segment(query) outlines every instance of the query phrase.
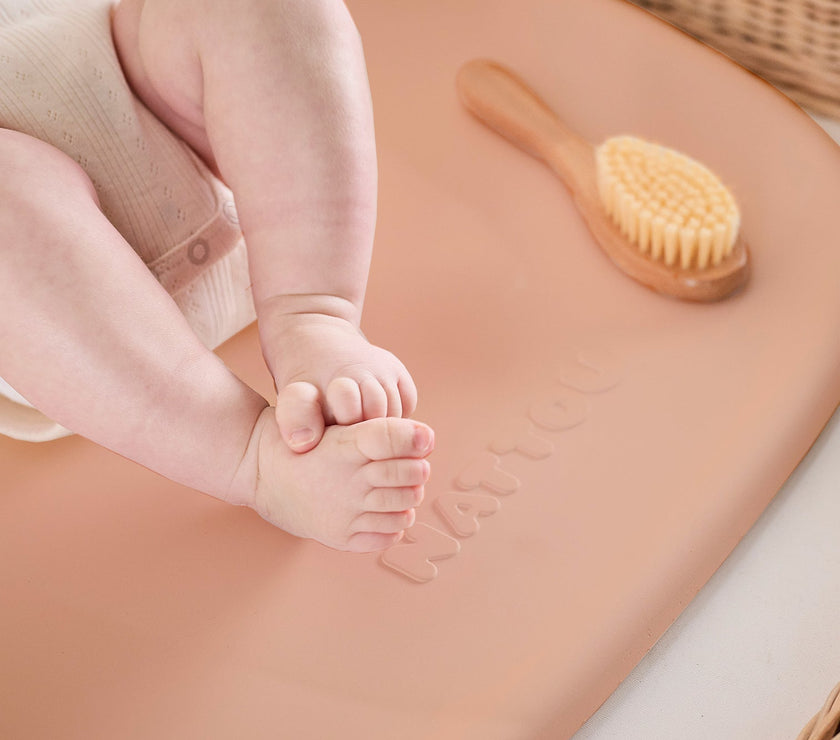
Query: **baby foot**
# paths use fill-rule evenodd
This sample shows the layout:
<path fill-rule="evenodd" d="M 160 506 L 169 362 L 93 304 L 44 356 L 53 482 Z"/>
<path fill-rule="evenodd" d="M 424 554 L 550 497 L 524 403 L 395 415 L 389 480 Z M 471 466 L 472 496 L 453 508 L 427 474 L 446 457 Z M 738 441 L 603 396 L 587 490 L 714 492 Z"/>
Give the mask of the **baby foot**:
<path fill-rule="evenodd" d="M 318 446 L 303 456 L 291 451 L 282 438 L 271 407 L 263 411 L 254 432 L 258 437 L 258 472 L 253 507 L 264 519 L 296 536 L 314 539 L 334 549 L 364 552 L 384 549 L 396 543 L 414 522 L 415 508 L 421 503 L 430 468 L 426 457 L 434 448 L 434 434 L 428 426 L 412 420 L 392 417 L 372 419 L 350 426 L 331 426 L 326 429 Z"/>
<path fill-rule="evenodd" d="M 264 354 L 274 377 L 277 390 L 276 416 L 282 439 L 296 453 L 306 453 L 317 445 L 326 426 L 333 424 L 347 426 L 366 420 L 382 417 L 408 417 L 414 411 L 417 401 L 417 392 L 412 378 L 402 363 L 391 353 L 370 343 L 352 323 L 336 316 L 307 313 L 276 317 L 262 317 L 259 321 Z"/>

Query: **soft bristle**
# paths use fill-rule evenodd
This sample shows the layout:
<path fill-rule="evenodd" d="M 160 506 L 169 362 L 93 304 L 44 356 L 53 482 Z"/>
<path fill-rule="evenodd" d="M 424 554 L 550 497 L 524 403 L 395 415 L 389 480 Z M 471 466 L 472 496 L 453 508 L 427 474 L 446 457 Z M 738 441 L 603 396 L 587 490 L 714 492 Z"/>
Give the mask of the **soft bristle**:
<path fill-rule="evenodd" d="M 596 149 L 597 179 L 601 199 L 606 211 L 628 240 L 653 259 L 684 268 L 704 268 L 721 263 L 732 251 L 737 238 L 740 221 L 739 211 L 730 192 L 712 172 L 694 160 L 676 151 L 633 137 L 623 136 L 608 139 Z"/>

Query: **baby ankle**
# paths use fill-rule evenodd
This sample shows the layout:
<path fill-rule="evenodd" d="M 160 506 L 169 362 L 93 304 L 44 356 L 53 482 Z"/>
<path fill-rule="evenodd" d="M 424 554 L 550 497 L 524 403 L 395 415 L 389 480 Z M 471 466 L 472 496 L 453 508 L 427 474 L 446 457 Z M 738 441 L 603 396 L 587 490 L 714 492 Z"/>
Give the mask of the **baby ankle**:
<path fill-rule="evenodd" d="M 260 476 L 259 465 L 262 434 L 269 417 L 273 415 L 270 407 L 266 406 L 259 415 L 256 420 L 244 450 L 226 492 L 222 498 L 226 503 L 256 509 L 257 503 L 256 499 Z"/>

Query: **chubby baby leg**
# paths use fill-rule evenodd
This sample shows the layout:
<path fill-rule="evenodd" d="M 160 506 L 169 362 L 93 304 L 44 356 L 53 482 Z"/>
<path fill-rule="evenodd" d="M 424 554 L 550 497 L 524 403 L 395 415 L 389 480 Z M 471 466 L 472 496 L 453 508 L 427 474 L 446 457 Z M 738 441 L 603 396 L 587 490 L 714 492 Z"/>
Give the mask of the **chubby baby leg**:
<path fill-rule="evenodd" d="M 286 444 L 299 453 L 316 446 L 327 424 L 347 424 L 384 416 L 410 416 L 418 398 L 410 373 L 394 355 L 369 343 L 359 330 L 375 226 L 377 175 L 372 109 L 361 40 L 343 0 L 245 0 L 225 3 L 202 0 L 120 0 L 113 19 L 114 39 L 128 80 L 145 103 L 208 162 L 232 189 L 248 247 L 250 273 L 264 356 L 279 393 L 276 417 Z M 299 386 L 286 390 L 293 382 L 310 385 L 304 400 Z"/>
<path fill-rule="evenodd" d="M 172 300 L 129 245 L 102 214 L 89 178 L 77 164 L 54 147 L 23 134 L 0 129 L 0 228 L 2 251 L 0 274 L 0 375 L 41 411 L 64 426 L 171 479 L 223 499 L 228 497 L 230 484 L 266 401 L 236 378 L 215 355 L 201 344 Z"/>
<path fill-rule="evenodd" d="M 254 491 L 253 496 L 239 502 L 253 507 L 262 517 L 292 534 L 316 540 L 335 549 L 363 552 L 387 548 L 399 540 L 404 530 L 414 524 L 415 508 L 421 503 L 430 465 L 425 458 L 434 448 L 434 435 L 429 427 L 413 420 L 394 418 L 377 418 L 349 426 L 332 426 L 327 428 L 319 445 L 307 454 L 299 455 L 291 451 L 282 440 L 273 413 L 268 408 L 260 418 L 237 480 L 239 491 Z"/>

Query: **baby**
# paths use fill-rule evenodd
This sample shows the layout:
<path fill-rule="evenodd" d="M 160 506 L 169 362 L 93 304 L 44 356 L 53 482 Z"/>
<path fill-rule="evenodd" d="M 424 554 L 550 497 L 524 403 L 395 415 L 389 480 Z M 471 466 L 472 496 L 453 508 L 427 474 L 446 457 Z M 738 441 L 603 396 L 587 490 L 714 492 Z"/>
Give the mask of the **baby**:
<path fill-rule="evenodd" d="M 392 546 L 412 524 L 429 472 L 427 457 L 435 444 L 431 428 L 406 418 L 416 408 L 416 386 L 398 358 L 366 341 L 359 328 L 374 233 L 376 198 L 376 159 L 370 98 L 360 39 L 342 0 L 122 0 L 112 9 L 106 0 L 1 0 L 0 11 L 0 232 L 4 251 L 0 269 L 0 376 L 30 404 L 58 423 L 169 478 L 229 502 L 249 506 L 283 530 L 344 550 L 371 551 Z M 247 247 L 247 271 L 264 357 L 278 390 L 276 408 L 233 375 L 210 348 L 227 336 L 203 337 L 188 314 L 202 314 L 201 295 L 214 295 L 216 314 L 241 304 L 243 292 L 223 301 L 227 287 L 210 270 L 232 265 L 210 254 L 219 234 L 235 234 L 226 250 L 232 254 L 240 227 Z M 174 192 L 196 183 L 219 213 L 205 224 L 188 224 L 194 209 L 176 204 Z M 132 163 L 153 150 L 164 152 L 143 171 L 120 173 L 118 153 L 133 146 Z M 80 139 L 98 141 L 93 124 L 107 114 L 117 139 L 77 151 Z M 83 72 L 105 113 L 87 113 L 88 84 L 61 82 Z M 115 82 L 108 79 L 107 63 L 90 61 L 114 53 Z M 86 27 L 102 15 L 101 39 Z M 161 180 L 161 170 L 181 177 L 181 185 Z M 180 246 L 165 241 L 180 228 L 185 240 Z M 137 103 L 111 115 L 123 96 Z M 73 95 L 60 105 L 49 101 L 67 90 Z M 236 198 L 236 211 L 224 198 L 227 186 Z M 196 274 L 206 284 L 199 295 Z"/>

